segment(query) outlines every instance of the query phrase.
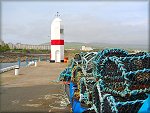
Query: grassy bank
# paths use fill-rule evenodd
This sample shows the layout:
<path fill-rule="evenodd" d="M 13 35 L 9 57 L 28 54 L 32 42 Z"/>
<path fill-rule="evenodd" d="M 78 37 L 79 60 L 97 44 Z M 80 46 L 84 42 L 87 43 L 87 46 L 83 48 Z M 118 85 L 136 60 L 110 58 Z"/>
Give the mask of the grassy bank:
<path fill-rule="evenodd" d="M 12 50 L 8 50 L 4 52 L 0 52 L 0 62 L 17 62 L 19 57 L 21 61 L 25 61 L 27 57 L 29 59 L 27 60 L 37 59 L 41 58 L 40 57 L 45 60 L 49 60 L 50 58 L 50 50 L 37 50 L 29 49 L 31 50 L 23 49 L 16 49 Z M 64 56 L 69 58 L 69 59 L 73 58 L 75 54 L 82 52 L 86 52 L 87 51 L 77 50 L 65 50 Z M 93 49 L 95 50 L 91 50 L 96 52 L 98 51 L 100 51 L 103 49 Z M 135 52 L 132 50 L 126 50 L 129 52 Z"/>

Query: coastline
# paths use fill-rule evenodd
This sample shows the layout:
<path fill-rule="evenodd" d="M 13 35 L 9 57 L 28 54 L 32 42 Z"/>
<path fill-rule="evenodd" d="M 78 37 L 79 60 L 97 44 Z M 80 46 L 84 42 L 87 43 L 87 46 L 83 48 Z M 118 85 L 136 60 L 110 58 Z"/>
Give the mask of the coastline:
<path fill-rule="evenodd" d="M 0 53 L 0 63 L 14 63 L 18 61 L 19 58 L 21 62 L 23 62 L 27 60 L 29 61 L 36 60 L 38 60 L 41 56 L 42 60 L 45 60 L 49 58 L 49 55 L 45 55 L 39 54 L 41 55 L 35 54 L 30 54 L 16 53 L 10 52 L 6 52 L 4 53 Z"/>

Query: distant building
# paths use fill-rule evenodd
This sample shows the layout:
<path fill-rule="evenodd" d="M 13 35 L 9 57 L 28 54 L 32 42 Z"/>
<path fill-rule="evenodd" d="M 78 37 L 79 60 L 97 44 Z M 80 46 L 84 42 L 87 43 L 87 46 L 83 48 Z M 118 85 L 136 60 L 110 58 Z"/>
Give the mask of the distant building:
<path fill-rule="evenodd" d="M 141 50 L 134 50 L 134 54 L 135 53 L 143 52 Z"/>
<path fill-rule="evenodd" d="M 81 50 L 86 51 L 90 51 L 94 49 L 91 47 L 82 46 Z"/>
<path fill-rule="evenodd" d="M 4 41 L 3 42 L 0 38 L 0 45 L 4 45 L 5 44 Z"/>
<path fill-rule="evenodd" d="M 10 49 L 14 49 L 15 48 L 13 44 L 12 43 L 8 43 L 8 45 Z"/>
<path fill-rule="evenodd" d="M 34 45 L 24 44 L 18 43 L 16 44 L 8 43 L 8 45 L 10 48 L 11 49 L 33 49 L 46 50 L 50 50 L 51 46 L 50 48 L 50 45 Z"/>

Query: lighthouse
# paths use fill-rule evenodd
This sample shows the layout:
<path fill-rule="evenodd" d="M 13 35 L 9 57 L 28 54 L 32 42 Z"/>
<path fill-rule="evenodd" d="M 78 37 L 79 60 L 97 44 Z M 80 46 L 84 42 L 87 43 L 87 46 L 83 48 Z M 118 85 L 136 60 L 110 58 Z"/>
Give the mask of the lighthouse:
<path fill-rule="evenodd" d="M 57 14 L 55 18 L 52 22 L 51 27 L 51 39 L 50 43 L 51 45 L 51 55 L 50 62 L 64 62 L 64 29 L 62 24 L 62 20 L 58 17 L 60 16 L 57 11 Z"/>

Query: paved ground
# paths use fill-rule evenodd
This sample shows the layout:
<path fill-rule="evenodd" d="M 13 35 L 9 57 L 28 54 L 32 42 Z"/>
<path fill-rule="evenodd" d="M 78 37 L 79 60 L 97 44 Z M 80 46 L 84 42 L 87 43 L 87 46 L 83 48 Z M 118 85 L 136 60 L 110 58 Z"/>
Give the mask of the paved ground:
<path fill-rule="evenodd" d="M 67 64 L 61 63 L 38 62 L 38 66 L 36 67 L 32 66 L 28 67 L 24 67 L 20 69 L 20 75 L 16 76 L 14 74 L 14 70 L 3 73 L 0 76 L 1 80 L 1 84 L 0 89 L 1 87 L 0 94 L 0 113 L 4 112 L 11 113 L 15 112 L 20 113 L 25 113 L 23 112 L 30 113 L 34 112 L 36 113 L 43 112 L 41 113 L 52 112 L 57 113 L 61 112 L 62 113 L 66 113 L 71 111 L 69 104 L 68 99 L 64 91 L 64 87 L 62 83 L 60 82 L 56 82 L 60 72 L 67 66 Z"/>

